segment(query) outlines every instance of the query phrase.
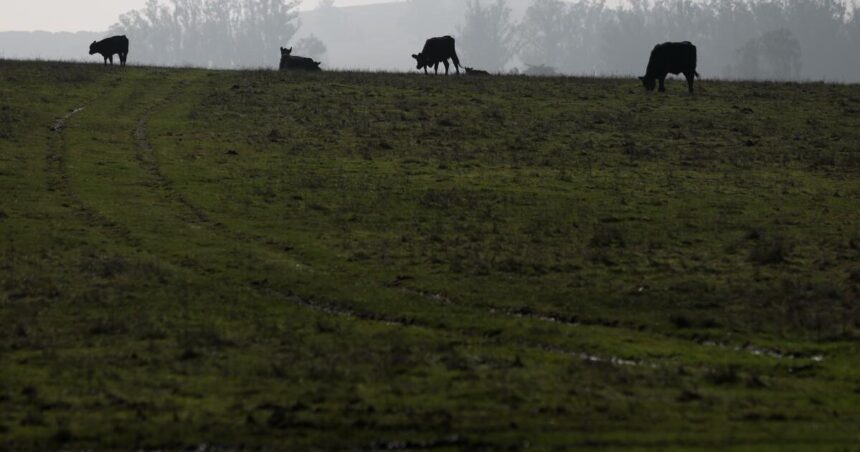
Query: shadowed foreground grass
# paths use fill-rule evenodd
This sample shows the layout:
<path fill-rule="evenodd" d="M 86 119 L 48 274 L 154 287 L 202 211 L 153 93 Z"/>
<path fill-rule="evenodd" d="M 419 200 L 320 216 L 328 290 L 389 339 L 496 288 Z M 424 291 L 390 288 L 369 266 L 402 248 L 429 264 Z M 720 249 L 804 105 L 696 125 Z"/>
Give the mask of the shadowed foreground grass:
<path fill-rule="evenodd" d="M 194 447 L 387 448 L 656 447 L 840 447 L 860 442 L 860 304 L 860 87 L 850 85 L 701 82 L 694 97 L 673 81 L 665 95 L 643 93 L 635 80 L 500 77 L 480 78 L 361 73 L 294 74 L 134 68 L 106 70 L 99 65 L 0 61 L 0 445 L 11 448 L 165 448 Z"/>

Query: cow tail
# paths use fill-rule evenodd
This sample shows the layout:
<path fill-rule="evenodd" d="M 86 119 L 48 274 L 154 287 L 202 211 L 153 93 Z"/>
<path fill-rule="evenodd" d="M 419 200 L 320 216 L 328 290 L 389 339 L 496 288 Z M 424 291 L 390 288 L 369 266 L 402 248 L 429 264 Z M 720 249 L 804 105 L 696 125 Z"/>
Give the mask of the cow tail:
<path fill-rule="evenodd" d="M 694 70 L 694 74 L 696 78 L 700 78 L 700 77 L 699 73 L 694 69 L 697 67 L 697 51 L 696 47 L 691 44 L 690 44 L 692 48 L 693 66 Z"/>

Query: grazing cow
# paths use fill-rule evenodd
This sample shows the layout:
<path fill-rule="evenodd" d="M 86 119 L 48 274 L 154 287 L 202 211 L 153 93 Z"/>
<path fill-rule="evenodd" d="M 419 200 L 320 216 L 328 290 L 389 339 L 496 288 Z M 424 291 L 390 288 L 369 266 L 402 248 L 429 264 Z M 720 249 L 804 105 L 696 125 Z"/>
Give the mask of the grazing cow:
<path fill-rule="evenodd" d="M 490 75 L 488 71 L 482 70 L 466 67 L 464 67 L 465 70 L 467 75 L 476 76 L 486 76 Z"/>
<path fill-rule="evenodd" d="M 448 59 L 452 60 L 459 75 L 460 62 L 455 50 L 455 39 L 450 36 L 439 37 L 431 38 L 427 40 L 421 53 L 411 55 L 417 62 L 417 70 L 423 69 L 426 75 L 428 72 L 427 67 L 434 66 L 435 74 L 438 74 L 438 67 L 440 62 L 444 64 L 446 76 L 449 72 L 449 66 Z"/>
<path fill-rule="evenodd" d="M 320 66 L 321 62 L 315 62 L 313 59 L 309 58 L 291 55 L 292 48 L 285 48 L 281 47 L 281 58 L 279 68 L 279 70 L 296 70 L 317 71 L 321 71 Z"/>
<path fill-rule="evenodd" d="M 125 35 L 110 37 L 98 42 L 94 41 L 90 46 L 89 53 L 91 55 L 98 53 L 102 55 L 104 59 L 104 64 L 107 65 L 109 60 L 111 65 L 113 65 L 113 55 L 118 53 L 121 65 L 125 67 L 129 48 L 129 41 Z"/>
<path fill-rule="evenodd" d="M 647 91 L 653 91 L 658 80 L 659 82 L 659 92 L 665 92 L 664 82 L 668 73 L 676 74 L 683 73 L 687 81 L 689 92 L 693 93 L 694 77 L 700 77 L 696 71 L 697 59 L 697 51 L 695 46 L 688 41 L 682 42 L 666 42 L 655 46 L 651 52 L 645 76 L 639 78 Z"/>

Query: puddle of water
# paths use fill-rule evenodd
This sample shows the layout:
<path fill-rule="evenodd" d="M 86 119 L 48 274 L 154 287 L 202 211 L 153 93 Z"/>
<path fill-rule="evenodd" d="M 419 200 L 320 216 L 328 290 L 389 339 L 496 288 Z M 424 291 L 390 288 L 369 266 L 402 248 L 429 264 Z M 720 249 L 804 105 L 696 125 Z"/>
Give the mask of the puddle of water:
<path fill-rule="evenodd" d="M 488 310 L 494 314 L 500 314 L 508 316 L 538 320 L 546 322 L 574 326 L 580 326 L 580 322 L 572 321 L 549 315 L 533 313 L 526 313 L 509 310 L 499 310 L 492 308 Z"/>
<path fill-rule="evenodd" d="M 755 346 L 754 345 L 734 346 L 727 344 L 714 341 L 703 341 L 700 345 L 734 350 L 735 351 L 749 353 L 753 355 L 773 358 L 778 359 L 808 359 L 817 362 L 821 362 L 825 359 L 824 355 L 820 354 L 809 356 L 805 356 L 793 353 L 784 353 L 778 350 Z"/>
<path fill-rule="evenodd" d="M 579 353 L 575 355 L 584 361 L 602 363 L 607 363 L 618 366 L 634 366 L 657 367 L 652 364 L 647 364 L 632 360 L 619 358 L 614 356 L 604 357 L 583 353 Z"/>
<path fill-rule="evenodd" d="M 426 292 L 406 287 L 400 287 L 400 291 L 407 293 L 417 295 L 426 299 L 444 304 L 451 305 L 455 304 L 451 299 L 441 294 L 436 293 Z"/>
<path fill-rule="evenodd" d="M 64 126 L 66 121 L 72 116 L 84 110 L 87 107 L 77 107 L 65 115 L 61 118 L 55 120 L 50 129 L 54 132 L 59 132 Z"/>

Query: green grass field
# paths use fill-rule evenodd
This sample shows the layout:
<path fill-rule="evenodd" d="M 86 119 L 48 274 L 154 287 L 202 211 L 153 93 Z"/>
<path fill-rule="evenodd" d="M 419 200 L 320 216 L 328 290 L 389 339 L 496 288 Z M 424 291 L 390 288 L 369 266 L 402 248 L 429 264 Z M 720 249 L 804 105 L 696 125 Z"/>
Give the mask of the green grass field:
<path fill-rule="evenodd" d="M 681 81 L 670 82 L 667 94 L 644 93 L 635 79 L 467 77 L 361 73 L 286 74 L 274 72 L 144 68 L 106 69 L 99 65 L 0 61 L 0 447 L 13 449 L 239 447 L 305 449 L 586 447 L 684 449 L 703 447 L 846 449 L 860 443 L 860 87 L 854 85 L 699 82 L 696 96 L 688 96 Z"/>

